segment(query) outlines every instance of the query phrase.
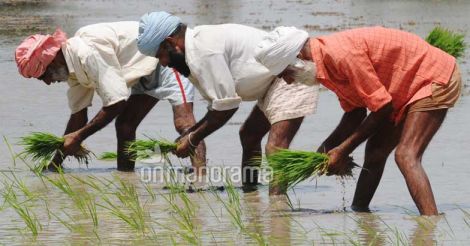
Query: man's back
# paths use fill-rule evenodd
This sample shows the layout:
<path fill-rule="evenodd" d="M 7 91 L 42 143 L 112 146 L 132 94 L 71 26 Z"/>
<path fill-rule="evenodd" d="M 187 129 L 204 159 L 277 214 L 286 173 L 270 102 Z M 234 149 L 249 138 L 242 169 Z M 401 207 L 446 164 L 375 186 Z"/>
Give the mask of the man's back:
<path fill-rule="evenodd" d="M 220 25 L 208 25 L 198 26 L 193 29 L 188 29 L 186 35 L 185 48 L 187 63 L 191 70 L 192 75 L 196 77 L 199 83 L 210 83 L 235 84 L 237 94 L 244 100 L 255 100 L 262 96 L 270 84 L 273 78 L 265 67 L 259 63 L 254 58 L 254 51 L 257 45 L 267 33 L 266 32 L 252 27 L 235 24 L 222 24 Z M 217 65 L 208 67 L 207 59 L 214 59 L 215 56 L 220 61 Z"/>
<path fill-rule="evenodd" d="M 145 56 L 138 51 L 136 39 L 138 35 L 138 22 L 134 21 L 124 21 L 122 22 L 102 23 L 94 24 L 82 27 L 75 33 L 74 38 L 80 38 L 86 44 L 94 48 L 109 65 L 115 66 L 120 68 L 124 77 L 128 83 L 136 79 L 149 74 L 156 68 L 157 60 L 156 58 Z M 145 70 L 144 74 L 137 71 L 138 69 Z"/>

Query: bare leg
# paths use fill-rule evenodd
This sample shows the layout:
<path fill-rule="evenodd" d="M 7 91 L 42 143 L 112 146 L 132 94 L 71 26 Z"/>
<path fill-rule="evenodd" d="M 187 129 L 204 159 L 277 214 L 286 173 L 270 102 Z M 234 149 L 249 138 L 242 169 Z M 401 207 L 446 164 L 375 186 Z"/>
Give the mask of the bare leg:
<path fill-rule="evenodd" d="M 266 155 L 269 155 L 275 152 L 279 149 L 289 149 L 290 144 L 297 132 L 303 120 L 303 116 L 299 118 L 291 119 L 278 122 L 272 125 L 269 134 L 268 141 L 266 147 Z M 270 195 L 274 195 L 285 194 L 287 190 L 287 186 L 282 184 L 276 185 L 270 184 L 270 188 L 269 191 Z"/>
<path fill-rule="evenodd" d="M 395 155 L 395 159 L 401 172 L 404 176 L 410 193 L 421 215 L 437 215 L 438 213 L 430 183 L 421 163 L 422 156 L 430 141 L 441 125 L 447 113 L 447 109 L 440 109 L 438 110 L 409 113 L 406 117 L 402 134 Z"/>
<path fill-rule="evenodd" d="M 175 129 L 180 135 L 186 132 L 189 128 L 193 126 L 196 122 L 193 112 L 193 103 L 188 103 L 184 104 L 173 106 L 174 121 Z M 206 147 L 204 141 L 201 141 L 196 149 L 195 154 L 191 156 L 191 161 L 192 165 L 195 169 L 197 175 L 205 175 L 206 157 Z"/>
<path fill-rule="evenodd" d="M 377 133 L 368 139 L 365 150 L 365 157 L 363 169 L 361 172 L 356 188 L 351 208 L 355 211 L 362 212 L 369 211 L 369 205 L 373 197 L 381 179 L 387 159 L 390 154 L 397 145 L 401 135 L 402 124 L 398 126 L 394 126 L 394 122 L 386 121 L 380 128 Z"/>
<path fill-rule="evenodd" d="M 243 150 L 242 159 L 242 170 L 243 184 L 247 186 L 254 185 L 258 184 L 258 172 L 251 170 L 253 170 L 260 166 L 261 162 L 262 155 L 261 144 L 262 139 L 270 129 L 270 124 L 262 111 L 255 105 L 252 111 L 240 129 L 239 133 L 242 146 Z M 251 169 L 247 167 L 256 167 Z"/>
<path fill-rule="evenodd" d="M 125 151 L 125 147 L 128 141 L 132 141 L 135 140 L 136 134 L 136 130 L 138 126 L 147 114 L 155 105 L 159 100 L 155 98 L 147 95 L 131 95 L 128 100 L 126 109 L 117 117 L 115 124 L 118 143 L 117 150 L 118 157 L 117 160 L 117 169 L 120 171 L 134 171 L 135 163 Z"/>

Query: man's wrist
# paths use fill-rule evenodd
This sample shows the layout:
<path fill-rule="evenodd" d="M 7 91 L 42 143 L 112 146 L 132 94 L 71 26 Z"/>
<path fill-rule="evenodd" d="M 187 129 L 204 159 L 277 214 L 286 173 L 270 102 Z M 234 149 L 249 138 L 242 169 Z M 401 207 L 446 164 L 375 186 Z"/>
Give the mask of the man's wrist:
<path fill-rule="evenodd" d="M 193 133 L 195 132 L 189 132 L 188 135 L 188 141 L 191 147 L 196 148 L 197 148 L 197 147 L 199 143 L 200 142 L 195 142 L 194 138 L 194 134 Z"/>

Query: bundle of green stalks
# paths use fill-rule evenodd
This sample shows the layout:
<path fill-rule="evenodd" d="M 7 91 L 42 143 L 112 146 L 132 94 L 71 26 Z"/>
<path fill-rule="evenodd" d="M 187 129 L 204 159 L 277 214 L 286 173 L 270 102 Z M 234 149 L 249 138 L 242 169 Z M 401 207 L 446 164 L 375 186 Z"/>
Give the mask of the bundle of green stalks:
<path fill-rule="evenodd" d="M 103 152 L 98 158 L 98 160 L 111 161 L 117 160 L 117 153 L 115 152 Z"/>
<path fill-rule="evenodd" d="M 144 140 L 139 139 L 132 141 L 127 144 L 127 153 L 135 160 L 140 160 L 150 158 L 153 154 L 157 153 L 156 150 L 160 150 L 160 154 L 165 155 L 177 149 L 177 145 L 176 143 L 164 140 L 158 140 L 149 138 Z"/>
<path fill-rule="evenodd" d="M 267 157 L 268 162 L 273 171 L 273 183 L 278 184 L 287 185 L 289 188 L 294 186 L 300 182 L 314 176 L 319 176 L 327 173 L 329 158 L 327 154 L 314 152 L 283 149 L 268 156 Z M 352 176 L 352 169 L 357 165 L 353 163 L 351 157 L 351 161 L 344 173 L 338 175 L 343 176 Z"/>
<path fill-rule="evenodd" d="M 64 137 L 59 137 L 55 135 L 50 133 L 40 132 L 34 132 L 29 135 L 22 137 L 18 144 L 24 147 L 24 149 L 19 155 L 23 157 L 31 160 L 36 163 L 45 164 L 52 160 L 56 153 L 58 153 L 63 156 L 62 150 L 61 149 L 63 145 L 64 141 Z M 84 164 L 88 165 L 92 153 L 87 149 L 83 146 L 81 146 L 79 151 L 72 155 L 80 164 Z"/>
<path fill-rule="evenodd" d="M 441 27 L 435 27 L 429 34 L 426 38 L 426 41 L 430 44 L 440 49 L 457 58 L 462 57 L 465 51 L 465 47 L 466 45 L 464 41 L 464 35 L 452 31 Z"/>

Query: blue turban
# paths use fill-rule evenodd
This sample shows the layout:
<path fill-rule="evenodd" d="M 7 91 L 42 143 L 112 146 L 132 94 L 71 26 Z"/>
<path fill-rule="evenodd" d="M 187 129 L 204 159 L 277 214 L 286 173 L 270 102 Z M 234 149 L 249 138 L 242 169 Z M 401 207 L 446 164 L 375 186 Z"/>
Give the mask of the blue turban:
<path fill-rule="evenodd" d="M 141 17 L 139 24 L 139 34 L 137 39 L 137 43 L 139 51 L 143 54 L 149 56 L 155 57 L 161 43 L 171 34 L 172 34 L 181 22 L 181 19 L 164 11 L 156 12 L 147 13 Z"/>

